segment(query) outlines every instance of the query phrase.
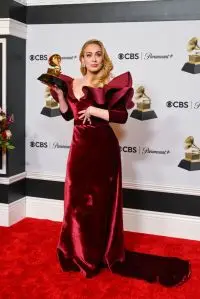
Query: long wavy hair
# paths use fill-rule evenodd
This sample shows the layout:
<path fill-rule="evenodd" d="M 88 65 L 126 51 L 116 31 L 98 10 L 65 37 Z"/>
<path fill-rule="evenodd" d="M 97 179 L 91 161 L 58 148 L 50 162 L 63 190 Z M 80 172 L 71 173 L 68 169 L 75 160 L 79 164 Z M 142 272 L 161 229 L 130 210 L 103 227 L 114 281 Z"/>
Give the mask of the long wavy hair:
<path fill-rule="evenodd" d="M 83 62 L 82 61 L 83 56 L 84 58 L 84 53 L 87 46 L 93 44 L 99 45 L 101 49 L 103 57 L 102 66 L 102 67 L 93 81 L 93 85 L 98 87 L 102 87 L 109 82 L 111 76 L 111 72 L 113 68 L 113 65 L 111 60 L 108 55 L 106 50 L 102 42 L 96 39 L 92 39 L 87 41 L 86 41 L 82 47 L 79 57 L 80 62 Z M 86 67 L 83 66 L 82 63 L 81 63 L 80 70 L 83 76 L 86 75 L 87 71 Z"/>

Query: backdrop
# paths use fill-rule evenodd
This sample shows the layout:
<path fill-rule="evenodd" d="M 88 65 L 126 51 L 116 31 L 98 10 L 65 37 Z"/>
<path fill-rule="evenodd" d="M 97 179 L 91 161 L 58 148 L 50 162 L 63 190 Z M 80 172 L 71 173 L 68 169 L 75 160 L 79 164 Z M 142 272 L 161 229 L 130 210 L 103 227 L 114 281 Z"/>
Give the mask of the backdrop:
<path fill-rule="evenodd" d="M 184 143 L 186 137 L 193 136 L 196 145 L 200 146 L 199 124 L 200 108 L 199 86 L 200 74 L 192 74 L 182 69 L 188 58 L 187 46 L 190 39 L 194 37 L 199 38 L 200 21 L 115 23 L 85 24 L 28 25 L 27 49 L 26 116 L 26 170 L 29 176 L 36 174 L 54 180 L 64 180 L 65 176 L 66 160 L 68 155 L 73 129 L 73 120 L 67 123 L 61 116 L 53 117 L 48 117 L 40 113 L 45 105 L 45 87 L 36 79 L 40 74 L 46 72 L 48 67 L 47 57 L 55 53 L 62 55 L 62 72 L 73 77 L 80 76 L 78 59 L 80 48 L 85 41 L 92 38 L 100 39 L 104 44 L 114 64 L 114 76 L 127 71 L 131 72 L 135 91 L 143 85 L 147 98 L 151 100 L 150 113 L 150 119 L 145 120 L 145 111 L 137 118 L 138 113 L 133 113 L 137 106 L 130 110 L 127 123 L 123 126 L 115 125 L 113 127 L 119 139 L 121 150 L 123 173 L 123 184 L 131 188 L 137 185 L 141 187 L 150 186 L 155 189 L 159 186 L 169 186 L 173 188 L 188 188 L 194 190 L 199 190 L 199 170 L 190 171 L 178 166 L 185 154 Z"/>

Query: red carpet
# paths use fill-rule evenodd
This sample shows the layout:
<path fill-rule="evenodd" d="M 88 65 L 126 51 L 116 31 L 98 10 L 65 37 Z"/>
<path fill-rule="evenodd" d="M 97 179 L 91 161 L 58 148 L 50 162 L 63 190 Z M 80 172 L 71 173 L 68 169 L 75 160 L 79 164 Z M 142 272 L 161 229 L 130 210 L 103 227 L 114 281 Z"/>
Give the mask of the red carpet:
<path fill-rule="evenodd" d="M 56 258 L 56 247 L 60 229 L 60 223 L 46 220 L 39 220 L 27 218 L 22 221 L 9 228 L 0 227 L 0 242 L 1 246 L 0 265 L 0 299 L 23 299 L 27 298 L 32 299 L 38 298 L 59 299 L 133 299 L 200 299 L 200 242 L 162 237 L 142 234 L 130 233 L 126 232 L 125 237 L 127 248 L 135 251 L 159 255 L 174 256 L 191 260 L 192 272 L 191 278 L 185 284 L 172 288 L 166 288 L 156 284 L 150 284 L 140 280 L 125 278 L 112 274 L 106 269 L 92 279 L 86 279 L 79 273 L 62 273 Z"/>

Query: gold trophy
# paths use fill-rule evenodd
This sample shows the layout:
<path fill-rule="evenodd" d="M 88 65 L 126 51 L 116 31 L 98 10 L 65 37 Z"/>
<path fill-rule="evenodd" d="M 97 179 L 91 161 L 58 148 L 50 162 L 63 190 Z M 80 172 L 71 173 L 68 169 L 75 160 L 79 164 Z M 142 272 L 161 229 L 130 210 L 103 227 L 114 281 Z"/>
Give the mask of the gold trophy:
<path fill-rule="evenodd" d="M 182 71 L 189 72 L 187 73 L 195 74 L 200 73 L 200 47 L 198 44 L 198 39 L 195 37 L 189 41 L 187 46 L 187 50 L 189 53 L 189 61 L 185 63 L 182 69 Z"/>
<path fill-rule="evenodd" d="M 200 170 L 200 149 L 199 147 L 195 145 L 193 136 L 190 136 L 186 138 L 185 143 L 185 158 L 181 160 L 181 161 L 178 166 L 178 167 L 183 168 L 189 171 Z"/>
<path fill-rule="evenodd" d="M 157 118 L 157 116 L 154 110 L 151 109 L 151 99 L 147 96 L 145 92 L 145 88 L 142 86 L 141 86 L 137 88 L 136 93 L 135 100 L 136 98 L 136 109 L 133 110 L 130 116 L 130 117 L 143 121 L 143 120 L 147 120 Z"/>
<path fill-rule="evenodd" d="M 59 105 L 54 99 L 51 95 L 50 91 L 50 87 L 55 85 L 59 87 L 63 92 L 65 96 L 66 92 L 66 84 L 63 80 L 58 77 L 61 73 L 61 56 L 58 54 L 54 54 L 49 57 L 48 61 L 49 65 L 47 72 L 43 74 L 37 79 L 41 82 L 47 86 L 45 92 L 45 101 L 46 103 L 41 112 L 41 114 L 42 114 L 49 117 L 53 117 L 58 116 L 60 115 L 59 106 Z"/>

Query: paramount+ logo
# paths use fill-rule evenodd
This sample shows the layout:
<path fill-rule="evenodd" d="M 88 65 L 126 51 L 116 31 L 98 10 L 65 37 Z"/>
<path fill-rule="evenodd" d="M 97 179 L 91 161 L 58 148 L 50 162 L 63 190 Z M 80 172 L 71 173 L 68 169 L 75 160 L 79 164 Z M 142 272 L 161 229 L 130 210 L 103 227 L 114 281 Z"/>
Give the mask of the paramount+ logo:
<path fill-rule="evenodd" d="M 144 61 L 153 60 L 168 60 L 173 58 L 175 56 L 172 53 L 158 54 L 150 52 L 130 52 L 122 53 L 122 52 L 117 54 L 118 59 L 122 61 L 123 60 L 146 60 Z"/>
<path fill-rule="evenodd" d="M 46 61 L 48 60 L 48 55 L 46 54 L 31 54 L 30 56 L 29 54 L 29 59 L 31 62 Z M 70 56 L 65 56 L 61 57 L 63 61 L 64 60 L 73 60 L 77 58 L 77 55 L 68 55 Z"/>
<path fill-rule="evenodd" d="M 130 154 L 145 155 L 167 155 L 171 153 L 172 152 L 168 149 L 158 149 L 152 148 L 148 146 L 136 146 L 122 145 L 124 146 L 120 146 L 120 151 L 126 154 Z"/>
<path fill-rule="evenodd" d="M 70 145 L 68 145 L 63 141 L 52 141 L 54 142 L 46 141 L 35 141 L 31 140 L 29 144 L 31 148 L 44 149 L 69 149 L 70 147 Z"/>

